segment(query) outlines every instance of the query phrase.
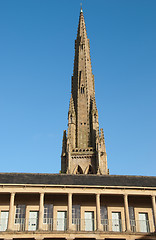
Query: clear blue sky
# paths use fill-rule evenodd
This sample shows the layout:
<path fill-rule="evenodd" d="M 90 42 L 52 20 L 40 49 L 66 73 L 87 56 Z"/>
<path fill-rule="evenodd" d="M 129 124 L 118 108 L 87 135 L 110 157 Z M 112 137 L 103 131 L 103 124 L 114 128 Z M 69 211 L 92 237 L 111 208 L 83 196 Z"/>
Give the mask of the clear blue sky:
<path fill-rule="evenodd" d="M 74 42 L 76 37 L 80 6 L 80 0 L 13 0 L 0 0 L 0 7 L 0 163 L 0 172 L 28 172 L 59 173 L 61 162 L 60 156 L 61 152 L 63 130 L 67 128 L 67 116 L 69 104 L 74 55 Z M 88 36 L 90 40 L 92 67 L 95 78 L 96 98 L 99 115 L 100 126 L 104 129 L 110 174 L 145 175 L 156 175 L 156 0 L 97 0 L 83 0 L 83 8 Z"/>

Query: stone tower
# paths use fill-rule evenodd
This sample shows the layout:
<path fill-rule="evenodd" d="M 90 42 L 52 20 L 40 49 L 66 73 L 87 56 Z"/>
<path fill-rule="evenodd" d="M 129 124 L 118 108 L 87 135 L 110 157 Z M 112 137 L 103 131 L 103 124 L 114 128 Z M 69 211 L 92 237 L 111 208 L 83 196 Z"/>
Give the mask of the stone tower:
<path fill-rule="evenodd" d="M 94 76 L 92 72 L 90 54 L 90 47 L 89 40 L 87 36 L 86 28 L 82 8 L 81 10 L 79 20 L 77 35 L 75 42 L 75 52 L 74 67 L 72 79 L 72 85 L 70 102 L 68 116 L 68 135 L 64 130 L 63 139 L 61 161 L 61 172 L 71 174 L 108 174 L 107 163 L 107 156 L 105 147 L 105 143 L 103 129 L 99 130 L 98 113 L 96 105 L 95 97 Z"/>

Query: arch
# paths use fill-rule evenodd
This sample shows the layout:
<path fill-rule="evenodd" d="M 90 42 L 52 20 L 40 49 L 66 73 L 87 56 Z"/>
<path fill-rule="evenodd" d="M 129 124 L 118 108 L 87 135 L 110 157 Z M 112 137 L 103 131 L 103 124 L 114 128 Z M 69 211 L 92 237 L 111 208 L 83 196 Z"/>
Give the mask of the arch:
<path fill-rule="evenodd" d="M 83 170 L 82 169 L 79 165 L 75 168 L 74 173 L 75 174 L 83 174 Z"/>
<path fill-rule="evenodd" d="M 93 165 L 89 165 L 86 170 L 86 174 L 94 174 L 94 170 L 92 166 Z"/>

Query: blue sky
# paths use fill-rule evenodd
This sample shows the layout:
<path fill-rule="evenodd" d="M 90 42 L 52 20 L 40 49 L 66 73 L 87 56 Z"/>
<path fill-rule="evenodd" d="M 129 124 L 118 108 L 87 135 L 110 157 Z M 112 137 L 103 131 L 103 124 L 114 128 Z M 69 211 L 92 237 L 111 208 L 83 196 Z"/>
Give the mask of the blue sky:
<path fill-rule="evenodd" d="M 0 0 L 0 7 L 0 163 L 1 161 L 0 172 L 27 172 L 58 173 L 60 169 L 61 159 L 60 160 L 63 130 L 67 128 L 67 116 L 69 104 L 74 55 L 74 42 L 76 37 L 80 6 L 80 0 L 45 0 Z M 97 0 L 83 0 L 83 8 L 88 37 L 90 39 L 92 67 L 95 78 L 96 99 L 99 115 L 100 126 L 104 129 L 110 174 L 139 175 L 156 175 L 156 30 L 156 0 L 149 0 Z"/>

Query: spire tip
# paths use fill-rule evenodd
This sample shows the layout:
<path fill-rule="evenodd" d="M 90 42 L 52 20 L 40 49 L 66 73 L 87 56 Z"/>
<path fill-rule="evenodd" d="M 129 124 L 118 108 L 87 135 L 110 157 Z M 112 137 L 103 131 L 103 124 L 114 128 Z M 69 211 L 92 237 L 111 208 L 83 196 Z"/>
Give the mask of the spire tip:
<path fill-rule="evenodd" d="M 83 12 L 82 7 L 82 3 L 80 3 L 81 8 L 80 12 Z"/>

